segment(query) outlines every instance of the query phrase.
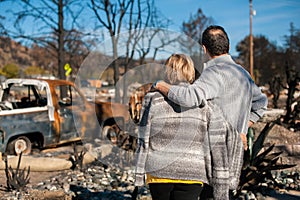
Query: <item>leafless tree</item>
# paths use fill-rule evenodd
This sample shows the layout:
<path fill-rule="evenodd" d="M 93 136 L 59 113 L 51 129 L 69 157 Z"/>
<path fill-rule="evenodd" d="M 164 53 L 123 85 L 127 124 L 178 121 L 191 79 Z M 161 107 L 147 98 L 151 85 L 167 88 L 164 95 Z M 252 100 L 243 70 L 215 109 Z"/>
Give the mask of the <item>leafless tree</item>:
<path fill-rule="evenodd" d="M 146 37 L 151 41 L 151 38 L 161 30 L 161 28 L 166 28 L 168 25 L 168 21 L 160 17 L 153 0 L 121 0 L 117 1 L 105 0 L 91 0 L 91 8 L 93 11 L 101 26 L 105 28 L 109 33 L 111 40 L 113 55 L 114 80 L 115 84 L 119 81 L 120 74 L 119 70 L 121 62 L 117 59 L 122 55 L 122 65 L 124 68 L 124 73 L 126 73 L 130 64 L 132 64 L 134 56 L 136 53 L 140 54 L 140 64 L 145 60 L 146 55 L 150 53 L 150 46 L 143 46 L 141 49 L 142 42 Z M 120 55 L 118 47 L 121 43 L 126 50 L 124 54 Z M 126 93 L 125 84 L 126 79 L 123 79 L 123 97 L 126 98 Z M 155 31 L 151 32 L 152 35 L 148 35 L 147 27 L 155 27 Z M 120 96 L 119 92 L 117 89 L 116 92 L 115 100 L 119 102 Z M 126 32 L 126 37 L 120 37 L 121 33 Z M 151 42 L 148 41 L 147 45 L 151 46 Z"/>
<path fill-rule="evenodd" d="M 201 8 L 199 8 L 195 14 L 190 16 L 190 18 L 186 21 L 188 22 L 183 22 L 182 27 L 182 31 L 187 35 L 187 39 L 182 41 L 181 42 L 183 47 L 187 49 L 187 52 L 189 52 L 194 61 L 199 68 L 198 69 L 201 73 L 203 63 L 202 59 L 203 51 L 202 53 L 201 42 L 202 33 L 205 29 L 205 28 L 212 24 L 214 22 L 213 18 L 209 17 L 205 15 Z"/>
<path fill-rule="evenodd" d="M 133 5 L 134 2 L 131 0 L 128 1 L 124 0 L 120 1 L 112 2 L 109 0 L 91 0 L 91 8 L 94 12 L 96 17 L 100 23 L 102 27 L 106 28 L 109 32 L 111 39 L 113 51 L 113 56 L 114 64 L 113 62 L 114 72 L 114 78 L 115 84 L 119 78 L 119 67 L 117 61 L 118 56 L 117 45 L 119 37 L 120 32 L 121 32 L 125 15 L 128 11 L 130 9 L 130 5 Z M 119 100 L 120 96 L 119 91 L 116 91 L 116 99 Z M 137 22 L 139 19 L 138 17 Z M 133 14 L 132 12 L 131 15 Z"/>
<path fill-rule="evenodd" d="M 56 63 L 58 66 L 58 77 L 62 79 L 66 78 L 64 69 L 64 65 L 70 60 L 66 60 L 66 49 L 70 59 L 75 57 L 69 54 L 77 52 L 79 43 L 81 48 L 89 47 L 82 43 L 83 39 L 86 34 L 82 31 L 83 27 L 79 24 L 79 20 L 82 15 L 84 8 L 81 1 L 77 0 L 42 0 L 38 1 L 28 0 L 19 0 L 17 5 L 20 9 L 8 10 L 14 18 L 14 29 L 6 30 L 4 31 L 12 38 L 25 40 L 42 47 L 46 47 L 51 55 L 57 59 Z M 3 0 L 0 2 L 9 2 L 9 0 Z M 88 53 L 88 48 L 86 48 L 84 52 Z M 28 31 L 29 27 L 33 31 Z M 12 1 L 11 1 L 13 3 L 17 3 Z"/>
<path fill-rule="evenodd" d="M 210 25 L 214 22 L 213 18 L 209 17 L 206 16 L 203 12 L 201 8 L 199 8 L 196 14 L 190 16 L 189 20 L 187 22 L 183 22 L 182 26 L 182 30 L 186 35 L 194 40 L 194 41 L 198 42 L 202 41 L 201 40 L 202 33 L 206 27 Z"/>
<path fill-rule="evenodd" d="M 5 17 L 0 15 L 0 35 L 6 35 L 6 31 L 5 27 L 1 21 L 6 19 L 5 18 Z"/>
<path fill-rule="evenodd" d="M 264 35 L 253 36 L 254 48 L 254 66 L 255 82 L 258 84 L 263 85 L 271 82 L 273 77 L 277 76 L 277 74 L 284 74 L 284 57 L 283 52 L 279 51 L 276 45 L 268 40 Z M 239 59 L 242 65 L 245 69 L 249 70 L 249 35 L 237 44 L 236 49 L 239 53 Z M 280 78 L 283 80 L 283 77 Z"/>

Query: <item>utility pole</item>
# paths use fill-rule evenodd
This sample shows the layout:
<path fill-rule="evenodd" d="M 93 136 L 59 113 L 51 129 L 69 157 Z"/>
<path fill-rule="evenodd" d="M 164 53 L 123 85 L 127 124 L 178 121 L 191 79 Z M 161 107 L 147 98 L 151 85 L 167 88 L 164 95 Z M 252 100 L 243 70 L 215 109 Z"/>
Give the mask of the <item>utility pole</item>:
<path fill-rule="evenodd" d="M 250 28 L 249 43 L 250 50 L 248 51 L 250 51 L 249 56 L 250 57 L 249 68 L 251 77 L 254 78 L 253 69 L 253 42 L 252 27 L 253 10 L 252 5 L 252 0 L 249 0 L 250 4 Z"/>

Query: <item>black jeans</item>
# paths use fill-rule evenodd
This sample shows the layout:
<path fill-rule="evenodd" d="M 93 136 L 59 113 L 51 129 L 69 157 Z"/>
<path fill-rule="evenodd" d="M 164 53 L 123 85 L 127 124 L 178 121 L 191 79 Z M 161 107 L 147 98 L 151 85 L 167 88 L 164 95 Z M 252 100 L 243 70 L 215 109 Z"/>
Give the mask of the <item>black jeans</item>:
<path fill-rule="evenodd" d="M 150 183 L 149 185 L 150 191 L 152 198 L 152 200 L 198 200 L 198 196 L 199 197 L 202 190 L 202 185 L 200 184 L 192 184 L 172 183 Z"/>
<path fill-rule="evenodd" d="M 213 200 L 213 188 L 210 186 L 206 184 L 204 184 L 204 186 L 200 196 L 200 200 Z M 235 196 L 234 198 L 233 191 L 234 190 L 230 190 L 228 191 L 229 193 L 229 199 L 231 200 L 235 200 L 236 198 Z"/>
<path fill-rule="evenodd" d="M 200 196 L 200 200 L 213 200 L 213 188 L 210 186 L 206 184 L 205 183 L 202 191 L 202 192 Z"/>

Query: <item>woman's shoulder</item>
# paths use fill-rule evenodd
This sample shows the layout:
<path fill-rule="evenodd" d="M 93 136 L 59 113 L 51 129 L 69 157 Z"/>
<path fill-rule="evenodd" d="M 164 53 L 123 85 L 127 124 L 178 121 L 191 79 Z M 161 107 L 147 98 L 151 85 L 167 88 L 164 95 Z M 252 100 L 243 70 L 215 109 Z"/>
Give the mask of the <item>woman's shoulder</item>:
<path fill-rule="evenodd" d="M 144 99 L 144 103 L 146 104 L 150 104 L 148 103 L 154 104 L 164 100 L 165 97 L 159 92 L 149 92 L 145 95 Z"/>
<path fill-rule="evenodd" d="M 157 99 L 165 97 L 161 94 L 161 93 L 157 91 L 158 92 L 148 92 L 145 96 L 145 100 L 146 98 Z"/>

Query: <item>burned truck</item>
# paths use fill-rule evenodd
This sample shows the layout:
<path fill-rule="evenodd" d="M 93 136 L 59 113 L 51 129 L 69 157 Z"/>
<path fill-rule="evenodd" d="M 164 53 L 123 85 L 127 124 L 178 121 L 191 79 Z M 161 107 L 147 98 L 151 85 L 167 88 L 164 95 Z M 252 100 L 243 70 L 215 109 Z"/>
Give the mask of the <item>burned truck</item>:
<path fill-rule="evenodd" d="M 94 140 L 96 136 L 103 139 L 103 135 L 118 135 L 119 132 L 124 132 L 126 128 L 125 124 L 129 118 L 128 109 L 125 105 L 108 102 L 102 102 L 98 101 L 88 102 L 82 92 L 77 88 L 73 82 L 63 80 L 29 79 L 8 79 L 2 83 L 0 90 L 0 153 L 13 154 L 18 154 L 22 152 L 29 155 L 33 149 L 39 149 L 58 146 L 58 145 L 73 142 L 79 142 L 85 140 Z"/>

